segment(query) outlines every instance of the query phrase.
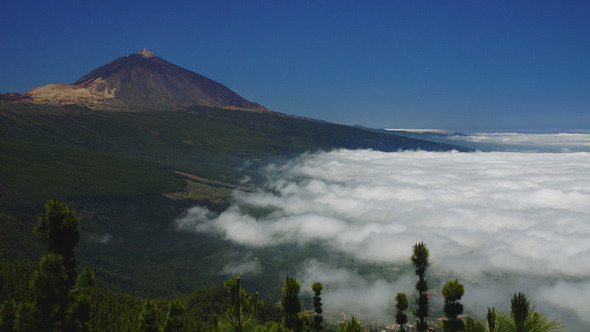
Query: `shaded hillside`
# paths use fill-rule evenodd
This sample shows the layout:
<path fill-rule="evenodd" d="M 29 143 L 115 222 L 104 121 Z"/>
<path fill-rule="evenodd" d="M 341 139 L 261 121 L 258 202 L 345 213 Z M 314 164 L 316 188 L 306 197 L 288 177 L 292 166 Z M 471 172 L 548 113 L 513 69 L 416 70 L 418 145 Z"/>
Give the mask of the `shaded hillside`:
<path fill-rule="evenodd" d="M 16 204 L 47 199 L 41 194 L 48 192 L 43 188 L 50 188 L 57 193 L 69 193 L 64 197 L 112 194 L 140 194 L 178 190 L 179 182 L 174 170 L 234 183 L 245 175 L 254 175 L 254 169 L 243 169 L 244 162 L 248 162 L 252 168 L 280 158 L 287 158 L 307 151 L 328 150 L 335 148 L 368 148 L 385 151 L 395 151 L 401 149 L 450 150 L 455 146 L 372 132 L 347 126 L 295 118 L 282 115 L 205 107 L 192 107 L 185 111 L 167 112 L 100 112 L 77 107 L 64 108 L 23 105 L 0 102 L 0 129 L 5 139 L 0 146 L 6 156 L 2 174 L 4 187 L 0 190 L 4 204 Z M 61 185 L 38 187 L 35 183 L 47 183 L 48 179 Z M 70 185 L 66 180 L 69 175 L 74 181 Z M 61 190 L 69 186 L 73 190 Z"/>
<path fill-rule="evenodd" d="M 1 147 L 9 157 L 3 166 L 5 185 L 0 190 L 0 204 L 5 206 L 29 204 L 37 201 L 50 189 L 64 198 L 91 195 L 166 192 L 175 191 L 170 197 L 190 197 L 190 192 L 178 192 L 178 174 L 216 179 L 234 183 L 245 175 L 255 176 L 255 167 L 280 158 L 287 158 L 303 152 L 338 148 L 392 151 L 403 149 L 446 150 L 457 148 L 450 145 L 376 133 L 362 129 L 294 117 L 270 111 L 260 105 L 248 101 L 221 84 L 162 59 L 145 49 L 138 52 L 121 57 L 89 73 L 70 85 L 54 84 L 36 88 L 22 95 L 12 93 L 1 94 L 0 98 L 10 102 L 0 102 L 0 129 L 7 140 Z M 202 198 L 217 188 L 202 188 L 203 181 L 193 187 L 189 190 Z M 157 187 L 153 181 L 140 184 L 135 180 L 151 172 L 159 173 L 149 178 L 164 179 Z M 76 179 L 69 184 L 65 174 L 71 174 Z M 215 199 L 220 201 L 224 193 L 218 190 Z M 121 111 L 132 110 L 141 112 L 107 112 L 98 110 Z M 250 174 L 241 166 L 252 165 Z M 46 183 L 53 180 L 56 185 L 34 185 Z M 123 175 L 118 180 L 112 175 L 117 173 Z M 119 166 L 122 172 L 112 172 Z M 46 144 L 46 148 L 32 143 Z M 143 162 L 145 166 L 131 166 Z"/>

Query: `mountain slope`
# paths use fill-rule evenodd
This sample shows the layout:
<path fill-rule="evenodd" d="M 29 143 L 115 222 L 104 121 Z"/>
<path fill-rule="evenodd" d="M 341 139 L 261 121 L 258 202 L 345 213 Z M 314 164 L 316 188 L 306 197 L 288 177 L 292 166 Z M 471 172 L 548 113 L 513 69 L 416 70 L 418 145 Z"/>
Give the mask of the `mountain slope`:
<path fill-rule="evenodd" d="M 33 89 L 21 95 L 10 93 L 1 95 L 0 99 L 16 102 L 24 102 L 40 104 L 59 105 L 77 104 L 94 109 L 113 110 L 177 110 L 193 105 L 236 108 L 260 111 L 268 111 L 265 107 L 245 99 L 223 85 L 198 74 L 175 65 L 155 55 L 146 49 L 142 49 L 137 53 L 118 58 L 103 66 L 89 73 L 70 85 L 60 84 L 51 84 Z"/>
<path fill-rule="evenodd" d="M 89 188 L 111 170 L 101 173 L 99 169 L 119 165 L 122 173 L 128 178 L 147 176 L 151 179 L 161 178 L 172 185 L 158 189 L 152 190 L 133 183 L 140 192 L 175 191 L 177 183 L 171 177 L 172 169 L 214 179 L 236 183 L 245 175 L 239 170 L 246 162 L 254 166 L 261 166 L 278 158 L 288 158 L 307 151 L 328 150 L 335 148 L 367 148 L 384 151 L 394 151 L 408 149 L 435 150 L 466 150 L 459 147 L 387 134 L 383 134 L 343 125 L 300 119 L 269 112 L 250 112 L 201 106 L 194 106 L 182 111 L 113 112 L 94 111 L 74 106 L 66 108 L 0 102 L 0 130 L 3 134 L 1 140 L 9 140 L 5 147 L 14 146 L 14 140 L 20 141 L 20 147 L 6 150 L 7 161 L 0 172 L 0 204 L 17 204 L 46 199 L 41 193 L 48 193 L 33 184 L 46 181 L 35 177 L 43 177 L 45 173 L 39 170 L 44 169 L 51 179 L 56 180 L 55 168 L 46 168 L 61 159 L 63 174 L 81 175 L 73 184 L 84 184 Z M 118 179 L 113 178 L 107 185 L 100 188 L 102 193 L 121 193 L 123 188 L 114 186 Z M 36 172 L 26 172 L 21 176 L 8 175 L 17 170 L 22 175 L 23 167 L 44 166 Z M 57 193 L 69 183 L 66 175 L 59 186 L 47 186 Z M 55 152 L 45 153 L 39 144 L 56 147 Z M 155 175 L 150 172 L 157 168 L 168 174 Z M 77 191 L 78 196 L 91 194 L 87 190 Z M 67 191 L 75 197 L 77 186 Z M 136 162 L 145 162 L 145 167 L 137 167 Z M 13 197 L 16 201 L 10 203 L 3 200 Z M 9 188 L 8 183 L 16 185 L 14 190 Z M 97 164 L 89 164 L 85 161 L 95 160 Z"/>

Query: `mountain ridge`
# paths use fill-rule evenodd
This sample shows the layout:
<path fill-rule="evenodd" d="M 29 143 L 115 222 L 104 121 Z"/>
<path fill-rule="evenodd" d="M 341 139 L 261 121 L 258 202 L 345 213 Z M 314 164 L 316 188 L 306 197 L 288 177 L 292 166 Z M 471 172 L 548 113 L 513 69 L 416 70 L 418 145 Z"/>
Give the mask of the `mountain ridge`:
<path fill-rule="evenodd" d="M 0 99 L 11 102 L 55 105 L 57 106 L 75 104 L 91 108 L 91 109 L 132 111 L 147 110 L 178 110 L 194 105 L 210 106 L 259 111 L 270 111 L 263 106 L 245 99 L 224 85 L 199 74 L 171 63 L 161 58 L 144 48 L 136 53 L 117 58 L 110 62 L 90 72 L 71 84 L 50 84 L 34 88 L 22 94 L 12 93 L 6 93 L 0 94 Z"/>

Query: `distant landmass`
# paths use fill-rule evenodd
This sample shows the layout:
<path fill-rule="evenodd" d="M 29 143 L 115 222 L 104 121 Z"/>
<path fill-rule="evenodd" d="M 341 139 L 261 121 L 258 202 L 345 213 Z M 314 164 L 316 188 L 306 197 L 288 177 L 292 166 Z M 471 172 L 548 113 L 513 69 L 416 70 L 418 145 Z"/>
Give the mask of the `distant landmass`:
<path fill-rule="evenodd" d="M 13 102 L 54 105 L 69 105 L 74 104 L 84 106 L 92 109 L 109 110 L 178 110 L 194 105 L 242 109 L 260 111 L 268 111 L 264 106 L 247 100 L 223 85 L 201 75 L 173 64 L 157 56 L 145 48 L 136 53 L 123 56 L 85 75 L 72 84 L 51 84 L 35 88 L 23 94 L 13 93 L 6 93 L 0 94 L 0 99 Z"/>

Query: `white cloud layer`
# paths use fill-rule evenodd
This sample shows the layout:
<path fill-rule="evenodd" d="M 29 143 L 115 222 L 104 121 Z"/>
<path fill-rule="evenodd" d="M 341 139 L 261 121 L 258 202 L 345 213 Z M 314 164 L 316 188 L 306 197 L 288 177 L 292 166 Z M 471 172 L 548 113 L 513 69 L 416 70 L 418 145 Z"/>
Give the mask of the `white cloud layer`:
<path fill-rule="evenodd" d="M 235 204 L 218 216 L 200 207 L 193 208 L 177 221 L 179 229 L 216 234 L 240 244 L 253 247 L 262 247 L 283 244 L 304 245 L 312 241 L 322 243 L 325 249 L 369 262 L 406 265 L 413 244 L 424 240 L 431 252 L 432 269 L 445 273 L 458 274 L 465 283 L 481 286 L 471 294 L 486 293 L 491 303 L 496 296 L 493 287 L 505 289 L 508 284 L 529 288 L 535 301 L 543 301 L 550 312 L 574 312 L 580 320 L 590 323 L 590 316 L 584 306 L 563 307 L 554 300 L 557 294 L 587 293 L 590 274 L 590 153 L 525 153 L 493 152 L 489 153 L 383 152 L 338 150 L 331 152 L 305 155 L 283 165 L 272 165 L 266 168 L 268 180 L 264 188 L 252 193 L 235 192 Z M 497 285 L 487 282 L 490 276 L 511 275 Z M 467 288 L 466 301 L 496 305 L 471 297 Z M 374 282 L 362 284 L 366 290 L 383 287 Z M 507 304 L 511 294 L 507 293 L 497 300 Z M 525 287 L 529 282 L 542 287 Z M 309 271 L 322 270 L 316 266 Z"/>
<path fill-rule="evenodd" d="M 548 152 L 590 152 L 590 134 L 584 133 L 568 133 L 546 134 L 501 133 L 475 133 L 467 136 L 452 136 L 448 138 L 460 145 L 463 142 L 480 144 L 482 148 L 487 149 L 491 147 L 495 150 L 529 151 Z"/>

